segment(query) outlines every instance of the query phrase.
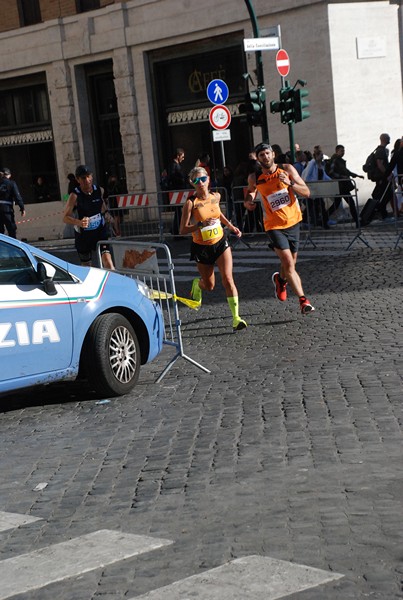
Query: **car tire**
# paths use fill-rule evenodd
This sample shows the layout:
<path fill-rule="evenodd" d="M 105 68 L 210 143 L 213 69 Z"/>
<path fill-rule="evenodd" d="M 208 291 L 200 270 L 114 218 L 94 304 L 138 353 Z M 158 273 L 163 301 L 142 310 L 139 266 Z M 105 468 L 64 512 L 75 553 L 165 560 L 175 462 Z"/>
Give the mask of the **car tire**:
<path fill-rule="evenodd" d="M 126 318 L 116 313 L 110 313 L 98 316 L 88 331 L 84 347 L 83 359 L 89 384 L 102 396 L 116 396 L 123 395 L 131 391 L 138 380 L 141 362 L 140 348 L 136 334 L 132 326 Z"/>

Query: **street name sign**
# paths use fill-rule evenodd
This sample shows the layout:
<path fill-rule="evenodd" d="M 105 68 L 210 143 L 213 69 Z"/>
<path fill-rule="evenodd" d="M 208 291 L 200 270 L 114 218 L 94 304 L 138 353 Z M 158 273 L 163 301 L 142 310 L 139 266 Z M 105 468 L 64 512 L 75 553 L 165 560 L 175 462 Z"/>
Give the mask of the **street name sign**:
<path fill-rule="evenodd" d="M 244 51 L 249 52 L 267 50 L 279 50 L 279 37 L 266 37 L 264 38 L 247 38 L 243 40 L 244 44 Z"/>

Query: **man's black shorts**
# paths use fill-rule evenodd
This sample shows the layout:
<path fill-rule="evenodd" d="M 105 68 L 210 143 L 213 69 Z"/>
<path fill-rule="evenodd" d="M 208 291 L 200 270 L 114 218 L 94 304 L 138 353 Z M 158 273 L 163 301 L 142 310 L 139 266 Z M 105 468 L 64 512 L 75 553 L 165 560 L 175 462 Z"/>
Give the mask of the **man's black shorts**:
<path fill-rule="evenodd" d="M 104 226 L 92 231 L 84 231 L 79 233 L 75 230 L 75 246 L 81 261 L 84 262 L 89 262 L 91 259 L 91 253 L 96 250 L 97 242 L 108 238 L 108 229 Z M 101 255 L 105 252 L 110 252 L 109 248 L 106 244 L 101 246 Z"/>
<path fill-rule="evenodd" d="M 229 246 L 228 239 L 224 236 L 216 244 L 210 245 L 203 245 L 192 242 L 191 247 L 191 254 L 190 259 L 202 264 L 211 265 L 215 264 L 217 260 Z"/>
<path fill-rule="evenodd" d="M 300 235 L 300 223 L 298 223 L 291 227 L 283 229 L 273 229 L 266 232 L 269 238 L 269 246 L 272 250 L 276 248 L 282 250 L 286 249 L 290 249 L 293 254 L 298 252 L 299 247 Z"/>

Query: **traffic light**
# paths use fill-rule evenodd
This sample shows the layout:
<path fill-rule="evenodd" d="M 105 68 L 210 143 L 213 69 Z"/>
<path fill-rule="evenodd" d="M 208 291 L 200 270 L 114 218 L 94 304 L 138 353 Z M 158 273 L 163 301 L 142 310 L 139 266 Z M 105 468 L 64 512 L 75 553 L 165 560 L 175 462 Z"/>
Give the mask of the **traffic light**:
<path fill-rule="evenodd" d="M 310 101 L 304 99 L 309 95 L 309 90 L 302 88 L 295 91 L 295 122 L 299 122 L 310 117 L 310 112 L 306 110 L 303 110 L 310 106 Z"/>
<path fill-rule="evenodd" d="M 284 107 L 284 103 L 279 101 L 271 101 L 270 104 L 270 109 L 271 113 L 275 113 L 282 112 Z"/>
<path fill-rule="evenodd" d="M 280 100 L 282 104 L 281 113 L 281 122 L 286 124 L 295 122 L 295 99 L 296 91 L 292 88 L 286 87 L 288 88 L 280 88 Z"/>
<path fill-rule="evenodd" d="M 266 94 L 264 88 L 258 88 L 250 92 L 245 95 L 243 104 L 240 104 L 238 108 L 240 113 L 245 113 L 247 117 L 248 124 L 253 126 L 257 126 L 262 124 L 262 116 L 265 109 L 265 102 Z"/>

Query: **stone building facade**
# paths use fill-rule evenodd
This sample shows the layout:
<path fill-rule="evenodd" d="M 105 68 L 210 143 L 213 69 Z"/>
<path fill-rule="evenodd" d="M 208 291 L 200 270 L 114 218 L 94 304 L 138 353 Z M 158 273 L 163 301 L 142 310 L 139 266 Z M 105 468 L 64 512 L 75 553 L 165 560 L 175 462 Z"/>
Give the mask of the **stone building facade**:
<path fill-rule="evenodd" d="M 221 171 L 224 160 L 234 168 L 247 157 L 250 148 L 261 139 L 260 127 L 250 127 L 237 109 L 249 87 L 256 83 L 256 53 L 244 51 L 243 40 L 254 35 L 245 0 L 206 0 L 201 7 L 199 0 L 128 0 L 124 3 L 105 0 L 5 0 L 0 28 L 0 162 L 12 169 L 28 201 L 35 175 L 45 174 L 56 198 L 65 194 L 68 176 L 80 162 L 93 165 L 98 182 L 104 184 L 109 173 L 115 173 L 130 191 L 157 191 L 160 175 L 178 145 L 186 149 L 185 169 L 190 169 L 201 152 L 206 151 L 212 156 L 212 166 Z M 338 142 L 345 145 L 349 168 L 359 171 L 369 151 L 377 145 L 380 132 L 388 131 L 393 141 L 403 133 L 401 36 L 402 26 L 401 0 L 342 1 L 334 0 L 283 0 L 281 4 L 252 0 L 262 37 L 280 25 L 281 45 L 289 53 L 291 68 L 288 78 L 292 86 L 298 79 L 307 80 L 311 117 L 294 126 L 295 141 L 308 150 L 319 142 L 330 155 Z M 205 94 L 209 80 L 222 78 L 229 87 L 228 107 L 231 112 L 231 142 L 214 143 L 208 116 L 212 105 Z M 277 99 L 282 82 L 275 66 L 275 50 L 262 52 L 264 81 L 267 91 L 267 103 Z M 289 148 L 288 128 L 280 123 L 279 114 L 268 114 L 270 142 Z"/>

